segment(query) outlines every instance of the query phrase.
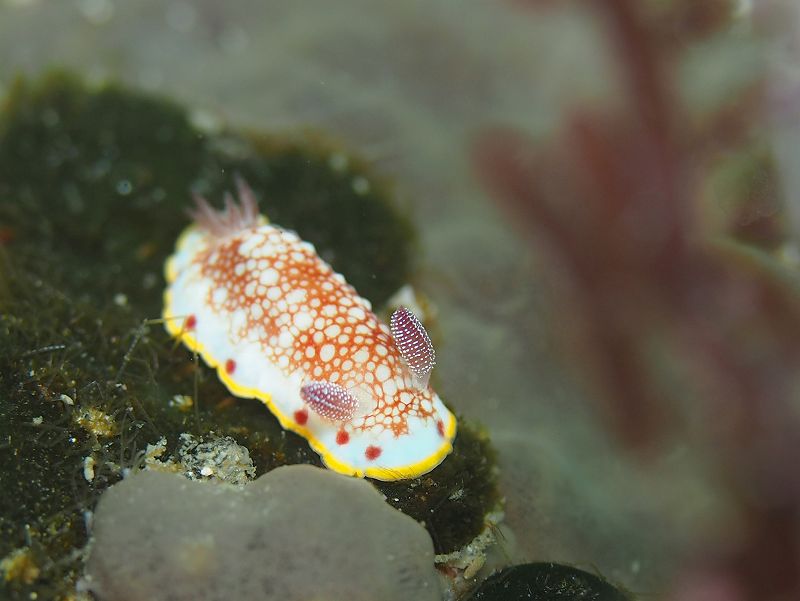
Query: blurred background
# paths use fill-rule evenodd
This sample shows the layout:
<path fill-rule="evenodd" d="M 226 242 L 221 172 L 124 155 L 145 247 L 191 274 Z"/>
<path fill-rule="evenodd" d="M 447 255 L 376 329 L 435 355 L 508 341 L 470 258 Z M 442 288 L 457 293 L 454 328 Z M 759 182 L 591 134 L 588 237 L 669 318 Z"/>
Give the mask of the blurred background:
<path fill-rule="evenodd" d="M 432 2 L 208 0 L 0 0 L 0 94 L 21 74 L 35 76 L 50 67 L 69 67 L 93 81 L 115 80 L 177 99 L 191 107 L 194 121 L 212 129 L 222 124 L 280 132 L 316 128 L 339 140 L 396 183 L 399 200 L 420 232 L 416 287 L 435 309 L 438 340 L 438 390 L 460 413 L 485 424 L 499 455 L 502 492 L 507 501 L 501 561 L 554 560 L 594 570 L 645 598 L 687 600 L 800 599 L 800 337 L 800 256 L 797 245 L 800 220 L 800 5 L 794 2 L 744 0 L 440 1 Z"/>

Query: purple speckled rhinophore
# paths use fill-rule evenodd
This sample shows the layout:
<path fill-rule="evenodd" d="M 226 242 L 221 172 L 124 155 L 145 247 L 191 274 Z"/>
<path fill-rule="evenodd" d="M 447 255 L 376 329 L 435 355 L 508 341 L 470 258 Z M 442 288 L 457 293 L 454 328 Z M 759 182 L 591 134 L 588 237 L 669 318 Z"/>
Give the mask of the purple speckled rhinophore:
<path fill-rule="evenodd" d="M 319 381 L 313 381 L 301 386 L 300 394 L 305 403 L 316 413 L 326 419 L 336 422 L 342 422 L 351 420 L 358 407 L 358 402 L 346 389 L 331 382 Z"/>
<path fill-rule="evenodd" d="M 405 360 L 409 368 L 416 376 L 422 389 L 427 387 L 429 375 L 435 365 L 435 352 L 430 339 L 423 325 L 413 313 L 405 307 L 399 307 L 391 317 L 390 326 L 394 340 L 401 354 Z"/>

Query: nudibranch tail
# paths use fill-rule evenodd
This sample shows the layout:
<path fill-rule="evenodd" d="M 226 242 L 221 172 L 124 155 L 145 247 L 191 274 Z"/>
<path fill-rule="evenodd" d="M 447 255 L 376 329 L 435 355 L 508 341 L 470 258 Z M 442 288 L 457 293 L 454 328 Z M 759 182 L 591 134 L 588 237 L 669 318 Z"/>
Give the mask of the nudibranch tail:
<path fill-rule="evenodd" d="M 392 335 L 399 350 L 410 370 L 414 373 L 421 388 L 426 388 L 428 384 L 430 373 L 435 365 L 435 352 L 430 339 L 424 327 L 417 317 L 406 307 L 400 307 L 391 315 L 390 326 Z"/>
<path fill-rule="evenodd" d="M 245 183 L 243 179 L 237 176 L 236 181 L 239 198 L 239 203 L 236 202 L 231 194 L 226 192 L 224 196 L 224 208 L 221 212 L 213 208 L 205 198 L 197 194 L 193 194 L 195 207 L 187 212 L 199 228 L 218 238 L 226 237 L 246 229 L 256 227 L 261 224 L 256 197 L 251 188 Z"/>
<path fill-rule="evenodd" d="M 345 389 L 331 382 L 314 381 L 302 386 L 300 394 L 305 403 L 316 413 L 325 419 L 335 422 L 343 422 L 351 420 L 359 406 L 358 401 Z"/>

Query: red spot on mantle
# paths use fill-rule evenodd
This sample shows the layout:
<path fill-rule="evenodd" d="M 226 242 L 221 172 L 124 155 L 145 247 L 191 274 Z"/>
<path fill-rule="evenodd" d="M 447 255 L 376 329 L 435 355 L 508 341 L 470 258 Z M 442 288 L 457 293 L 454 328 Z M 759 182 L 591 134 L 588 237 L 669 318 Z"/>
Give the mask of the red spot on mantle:
<path fill-rule="evenodd" d="M 342 445 L 346 444 L 348 443 L 350 438 L 349 434 L 345 431 L 342 430 L 337 433 L 336 440 L 337 444 Z"/>
<path fill-rule="evenodd" d="M 225 364 L 225 369 L 228 374 L 232 374 L 235 371 L 236 367 L 236 362 L 232 359 L 228 359 Z"/>
<path fill-rule="evenodd" d="M 368 460 L 374 460 L 378 458 L 381 454 L 382 450 L 380 447 L 369 445 L 365 451 L 365 455 Z"/>
<path fill-rule="evenodd" d="M 305 410 L 299 410 L 294 413 L 294 418 L 297 424 L 301 425 L 305 425 L 308 420 L 308 412 Z"/>
<path fill-rule="evenodd" d="M 184 325 L 184 329 L 187 330 L 191 330 L 195 328 L 197 321 L 196 316 L 194 315 L 189 315 L 185 320 Z"/>
<path fill-rule="evenodd" d="M 437 430 L 440 436 L 444 437 L 445 435 L 444 426 L 443 422 L 440 418 L 436 423 Z"/>

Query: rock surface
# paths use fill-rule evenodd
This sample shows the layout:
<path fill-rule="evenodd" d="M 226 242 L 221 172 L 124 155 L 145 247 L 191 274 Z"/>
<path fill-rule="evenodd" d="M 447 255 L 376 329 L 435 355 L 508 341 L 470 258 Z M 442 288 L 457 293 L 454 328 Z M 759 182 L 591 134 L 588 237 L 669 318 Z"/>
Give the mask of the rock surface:
<path fill-rule="evenodd" d="M 483 582 L 465 601 L 627 601 L 631 598 L 598 576 L 570 566 L 547 562 L 538 562 L 513 566 L 496 573 Z"/>
<path fill-rule="evenodd" d="M 433 546 L 427 533 L 416 521 L 389 507 L 367 481 L 348 478 L 311 466 L 280 467 L 241 489 L 189 480 L 169 473 L 139 472 L 109 489 L 102 497 L 95 516 L 94 542 L 87 567 L 87 586 L 103 601 L 159 600 L 276 599 L 427 600 L 442 598 L 433 561 Z"/>

